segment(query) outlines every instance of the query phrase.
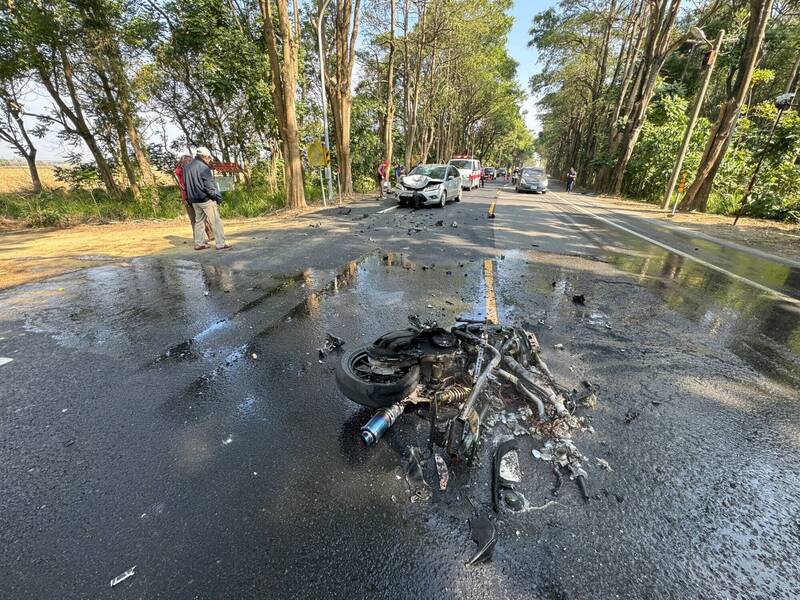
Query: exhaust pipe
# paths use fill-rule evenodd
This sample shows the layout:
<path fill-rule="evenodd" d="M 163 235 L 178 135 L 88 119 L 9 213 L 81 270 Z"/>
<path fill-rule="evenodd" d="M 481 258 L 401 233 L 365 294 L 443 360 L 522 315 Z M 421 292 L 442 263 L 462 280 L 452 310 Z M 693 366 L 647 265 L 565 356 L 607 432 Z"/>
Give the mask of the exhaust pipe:
<path fill-rule="evenodd" d="M 378 409 L 372 417 L 361 429 L 360 435 L 365 444 L 368 446 L 374 445 L 395 422 L 405 409 L 405 403 L 397 403 L 389 407 Z"/>

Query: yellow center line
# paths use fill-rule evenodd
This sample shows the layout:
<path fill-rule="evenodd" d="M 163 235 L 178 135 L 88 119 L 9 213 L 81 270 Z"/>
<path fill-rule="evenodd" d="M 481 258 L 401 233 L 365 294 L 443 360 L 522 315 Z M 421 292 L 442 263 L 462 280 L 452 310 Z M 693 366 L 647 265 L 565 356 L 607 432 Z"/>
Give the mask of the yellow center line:
<path fill-rule="evenodd" d="M 485 314 L 487 321 L 496 325 L 499 321 L 497 311 L 496 297 L 494 286 L 494 262 L 490 259 L 485 259 L 483 268 L 485 291 Z"/>

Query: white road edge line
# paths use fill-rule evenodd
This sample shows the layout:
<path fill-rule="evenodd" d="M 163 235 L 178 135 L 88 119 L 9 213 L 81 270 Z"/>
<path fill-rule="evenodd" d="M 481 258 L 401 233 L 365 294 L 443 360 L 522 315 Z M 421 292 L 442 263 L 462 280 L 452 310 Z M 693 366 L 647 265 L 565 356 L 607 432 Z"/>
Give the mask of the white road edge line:
<path fill-rule="evenodd" d="M 703 266 L 723 274 L 757 289 L 780 298 L 796 305 L 800 305 L 800 300 L 782 293 L 699 258 L 698 258 L 638 232 L 628 228 L 610 219 L 600 216 L 573 203 L 558 194 L 552 194 L 557 198 L 569 204 L 580 211 L 612 226 L 624 231 L 659 247 L 693 261 Z"/>
<path fill-rule="evenodd" d="M 378 211 L 377 214 L 383 214 L 391 211 L 397 209 L 399 205 L 395 205 L 390 207 L 389 208 Z"/>
<path fill-rule="evenodd" d="M 11 358 L 4 357 L 0 357 L 0 366 L 7 364 L 13 361 L 13 359 Z"/>

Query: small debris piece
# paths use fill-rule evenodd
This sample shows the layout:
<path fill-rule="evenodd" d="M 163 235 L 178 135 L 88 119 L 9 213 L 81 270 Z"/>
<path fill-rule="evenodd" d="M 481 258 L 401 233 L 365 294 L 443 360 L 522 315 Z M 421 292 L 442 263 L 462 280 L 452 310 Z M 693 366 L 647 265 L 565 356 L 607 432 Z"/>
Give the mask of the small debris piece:
<path fill-rule="evenodd" d="M 136 565 L 127 570 L 110 581 L 110 587 L 114 587 L 120 583 L 131 577 L 135 575 L 135 571 Z"/>
<path fill-rule="evenodd" d="M 413 446 L 407 448 L 405 459 L 406 463 L 405 472 L 405 479 L 411 490 L 411 502 L 414 503 L 426 500 L 430 497 L 430 488 L 424 478 L 424 473 L 423 469 L 420 449 Z"/>
<path fill-rule="evenodd" d="M 450 226 L 452 227 L 450 228 L 456 228 L 458 227 L 458 223 L 455 221 L 453 221 Z"/>
<path fill-rule="evenodd" d="M 520 482 L 522 478 L 518 452 L 511 450 L 502 457 L 500 464 L 500 477 L 505 480 L 513 482 Z"/>
<path fill-rule="evenodd" d="M 443 457 L 437 452 L 434 456 L 438 474 L 439 478 L 439 483 L 440 491 L 445 491 L 447 487 L 449 480 L 449 471 Z"/>
<path fill-rule="evenodd" d="M 612 471 L 613 471 L 608 462 L 604 459 L 597 457 L 596 458 L 596 459 L 599 465 L 603 470 Z"/>
<path fill-rule="evenodd" d="M 578 295 L 573 295 L 572 298 L 572 302 L 579 305 L 585 305 L 585 296 L 582 294 Z"/>
<path fill-rule="evenodd" d="M 562 350 L 564 349 L 564 345 L 560 343 L 554 345 L 554 349 L 558 350 Z"/>
<path fill-rule="evenodd" d="M 326 337 L 326 345 L 330 350 L 336 349 L 344 345 L 345 341 L 342 339 L 327 332 Z"/>
<path fill-rule="evenodd" d="M 204 296 L 209 296 L 210 294 L 210 292 L 209 291 L 205 291 L 204 294 Z"/>
<path fill-rule="evenodd" d="M 68 440 L 63 443 L 64 447 L 68 447 L 74 444 L 75 443 L 75 439 L 73 438 Z"/>
<path fill-rule="evenodd" d="M 258 357 L 257 353 L 252 353 L 251 356 L 255 361 L 256 359 L 257 361 Z"/>
<path fill-rule="evenodd" d="M 635 420 L 639 415 L 640 414 L 636 411 L 629 411 L 625 414 L 624 421 L 625 424 L 629 424 Z"/>
<path fill-rule="evenodd" d="M 522 511 L 525 507 L 525 501 L 523 496 L 518 492 L 514 490 L 506 490 L 503 495 L 503 499 L 507 507 L 513 511 Z"/>
<path fill-rule="evenodd" d="M 471 539 L 478 544 L 478 549 L 471 559 L 465 565 L 469 566 L 485 562 L 491 559 L 497 540 L 497 532 L 494 524 L 486 514 L 479 514 L 469 520 L 471 534 Z"/>
<path fill-rule="evenodd" d="M 232 436 L 228 436 L 227 438 L 222 441 L 223 446 L 224 445 L 228 445 L 232 443 Z"/>
<path fill-rule="evenodd" d="M 437 222 L 436 220 L 435 226 L 439 227 L 443 227 L 444 222 L 442 221 L 444 220 L 438 220 Z"/>

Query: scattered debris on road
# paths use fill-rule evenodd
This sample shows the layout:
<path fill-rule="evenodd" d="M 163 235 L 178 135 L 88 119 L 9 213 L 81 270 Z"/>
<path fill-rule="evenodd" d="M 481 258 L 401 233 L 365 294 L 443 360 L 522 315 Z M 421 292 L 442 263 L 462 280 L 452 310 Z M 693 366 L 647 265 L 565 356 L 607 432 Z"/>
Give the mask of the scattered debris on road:
<path fill-rule="evenodd" d="M 342 339 L 327 332 L 326 338 L 321 348 L 318 349 L 318 353 L 320 362 L 324 361 L 327 356 L 327 354 L 342 347 L 346 342 Z"/>
<path fill-rule="evenodd" d="M 110 587 L 114 587 L 120 583 L 131 577 L 135 575 L 135 570 L 136 566 L 135 565 L 128 570 L 110 580 Z"/>

